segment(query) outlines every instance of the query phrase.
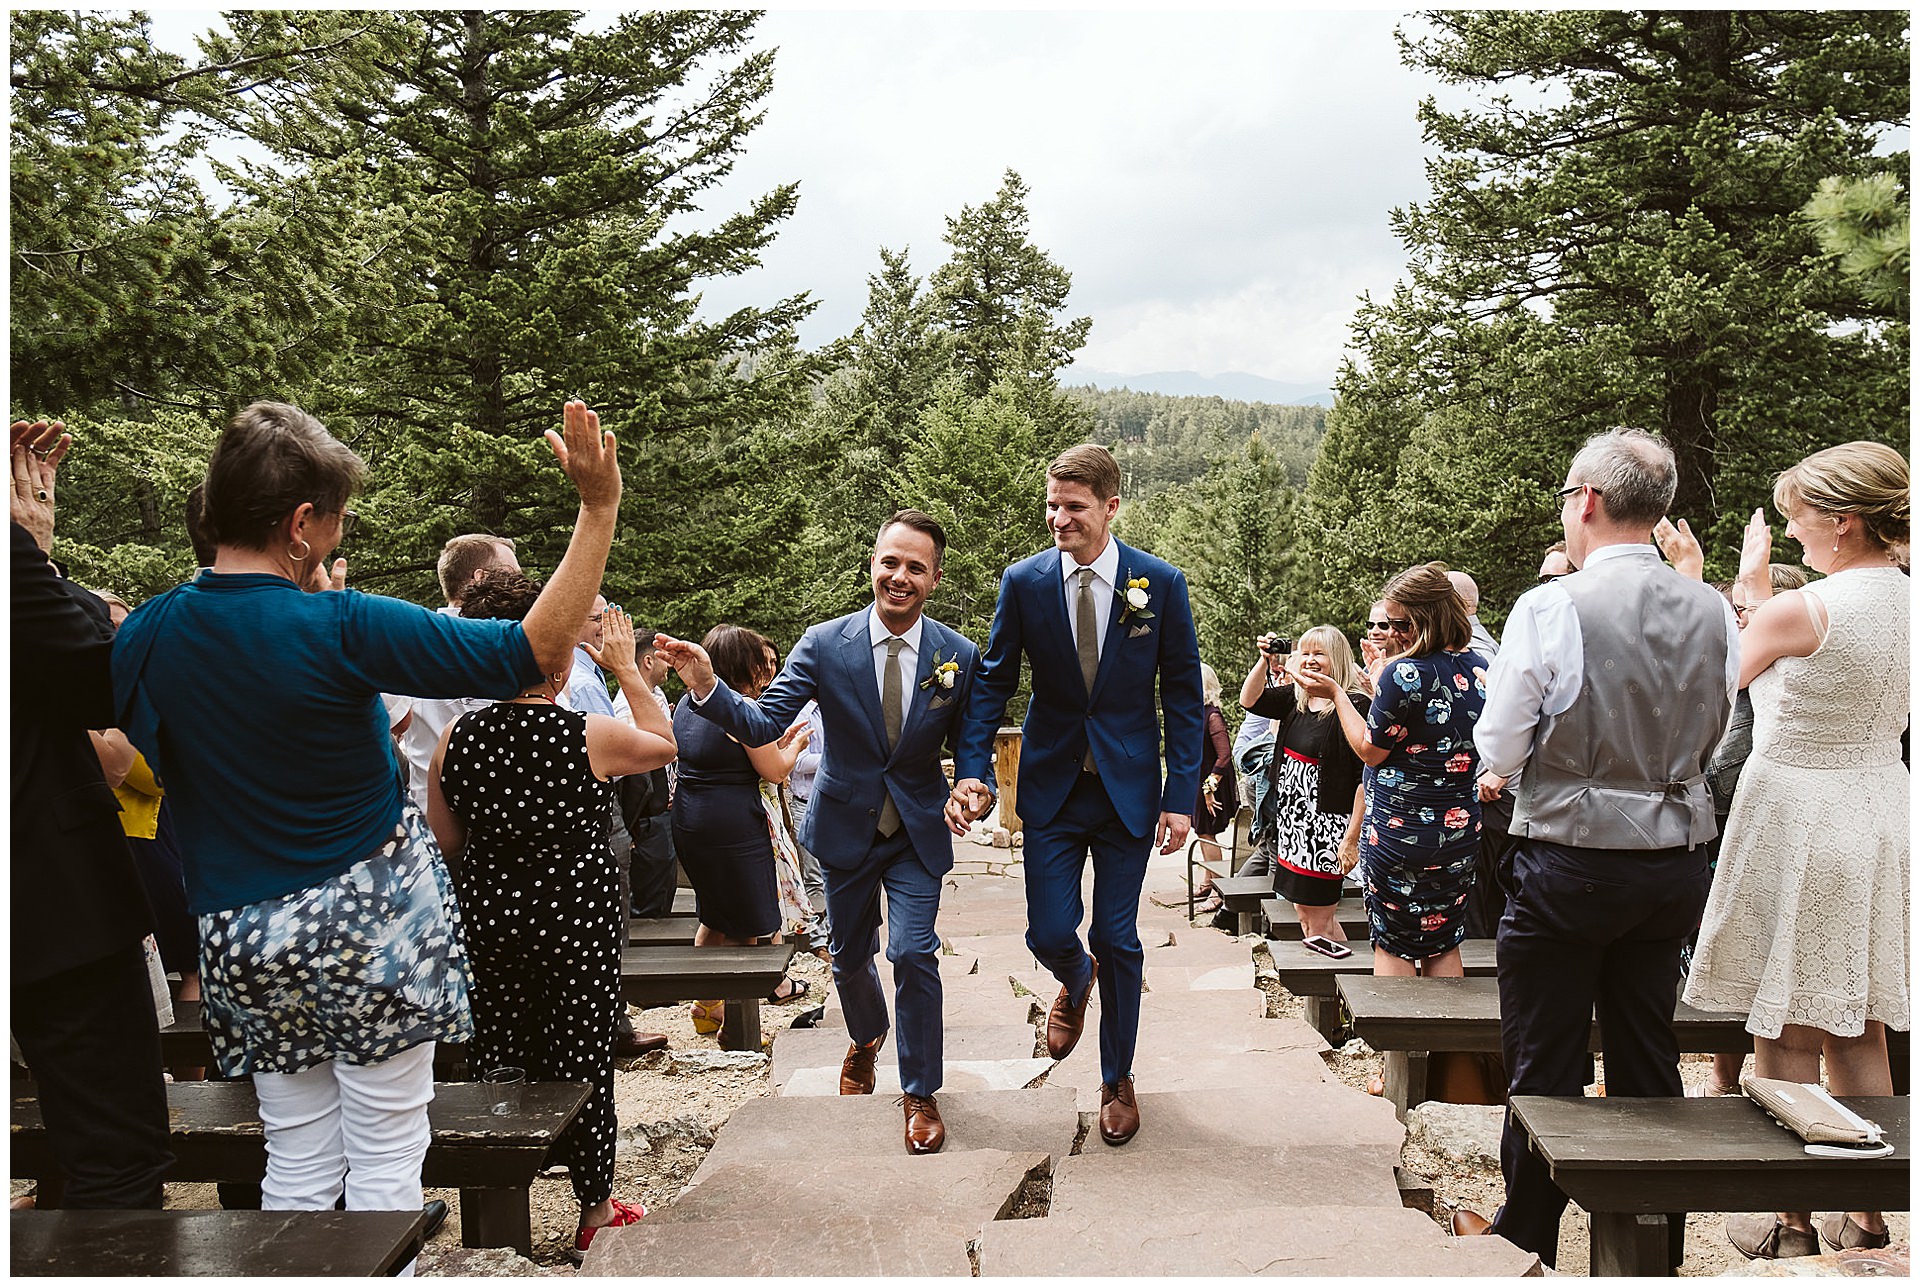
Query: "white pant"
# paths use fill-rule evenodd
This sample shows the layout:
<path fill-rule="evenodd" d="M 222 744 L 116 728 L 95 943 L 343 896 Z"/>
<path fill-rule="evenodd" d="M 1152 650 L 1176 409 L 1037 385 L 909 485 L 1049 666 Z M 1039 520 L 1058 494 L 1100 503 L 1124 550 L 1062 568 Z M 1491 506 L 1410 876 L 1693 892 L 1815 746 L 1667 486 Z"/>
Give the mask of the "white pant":
<path fill-rule="evenodd" d="M 331 1210 L 344 1189 L 348 1210 L 418 1210 L 422 1204 L 421 1172 L 430 1137 L 427 1107 L 433 1096 L 434 1043 L 427 1042 L 379 1064 L 360 1066 L 331 1061 L 296 1073 L 255 1073 L 253 1077 L 268 1153 L 261 1203 L 263 1210 Z"/>

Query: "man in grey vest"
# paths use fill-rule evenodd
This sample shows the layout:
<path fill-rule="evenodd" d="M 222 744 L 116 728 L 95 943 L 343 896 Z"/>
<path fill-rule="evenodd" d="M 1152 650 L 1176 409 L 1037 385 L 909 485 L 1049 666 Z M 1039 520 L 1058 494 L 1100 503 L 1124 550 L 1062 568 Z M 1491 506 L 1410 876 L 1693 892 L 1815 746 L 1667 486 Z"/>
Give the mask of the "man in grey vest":
<path fill-rule="evenodd" d="M 1705 843 L 1717 833 L 1704 769 L 1727 724 L 1738 679 L 1737 630 L 1730 606 L 1713 588 L 1671 570 L 1656 555 L 1650 532 L 1672 502 L 1678 474 L 1667 444 L 1640 429 L 1618 429 L 1592 437 L 1577 455 L 1559 492 L 1568 553 L 1577 571 L 1523 594 L 1509 619 L 1475 738 L 1484 769 L 1479 796 L 1489 800 L 1515 778 L 1513 890 L 1496 935 L 1503 1049 L 1512 1094 L 1579 1096 L 1586 1081 L 1589 1022 L 1599 1011 L 1609 1097 L 1681 1095 L 1677 1044 L 1671 1027 L 1683 943 L 1700 918 L 1710 884 Z M 1490 1229 L 1554 1265 L 1565 1196 L 1509 1120 L 1501 1144 L 1506 1200 Z M 1486 1232 L 1486 1221 L 1460 1211 L 1455 1232 Z"/>

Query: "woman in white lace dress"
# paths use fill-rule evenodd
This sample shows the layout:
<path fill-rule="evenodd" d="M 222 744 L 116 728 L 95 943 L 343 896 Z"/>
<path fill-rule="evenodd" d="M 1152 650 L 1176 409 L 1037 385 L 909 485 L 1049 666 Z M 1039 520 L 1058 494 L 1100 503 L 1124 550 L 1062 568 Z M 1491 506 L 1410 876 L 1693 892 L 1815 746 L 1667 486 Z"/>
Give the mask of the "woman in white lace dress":
<path fill-rule="evenodd" d="M 1824 1053 L 1828 1088 L 1836 1095 L 1891 1095 L 1885 1028 L 1909 1028 L 1909 771 L 1902 765 L 1900 739 L 1910 715 L 1909 581 L 1899 565 L 1909 537 L 1909 469 L 1896 450 L 1858 441 L 1818 452 L 1779 476 L 1772 497 L 1820 582 L 1773 597 L 1766 573 L 1770 534 L 1760 512 L 1749 526 L 1738 588 L 1758 606 L 1741 638 L 1741 679 L 1754 700 L 1754 744 L 1728 824 L 1684 1000 L 1697 1007 L 1748 1013 L 1759 1076 L 1816 1084 Z M 1809 1255 L 1819 1251 L 1809 1212 L 1727 1217 L 1728 1237 L 1750 1257 Z M 1888 1235 L 1878 1212 L 1832 1213 L 1819 1230 L 1835 1247 L 1884 1246 Z"/>

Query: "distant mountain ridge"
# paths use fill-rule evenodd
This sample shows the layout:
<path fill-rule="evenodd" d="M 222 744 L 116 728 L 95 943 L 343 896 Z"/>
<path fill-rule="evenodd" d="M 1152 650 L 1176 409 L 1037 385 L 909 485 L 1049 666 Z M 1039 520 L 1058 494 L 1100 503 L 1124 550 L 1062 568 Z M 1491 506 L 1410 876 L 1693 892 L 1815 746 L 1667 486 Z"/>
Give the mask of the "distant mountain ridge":
<path fill-rule="evenodd" d="M 1105 390 L 1123 389 L 1174 396 L 1216 396 L 1230 400 L 1286 405 L 1312 405 L 1329 407 L 1334 403 L 1330 387 L 1281 382 L 1242 372 L 1227 372 L 1211 377 L 1188 371 L 1126 374 L 1089 370 L 1073 364 L 1059 373 L 1062 386 L 1089 385 Z"/>

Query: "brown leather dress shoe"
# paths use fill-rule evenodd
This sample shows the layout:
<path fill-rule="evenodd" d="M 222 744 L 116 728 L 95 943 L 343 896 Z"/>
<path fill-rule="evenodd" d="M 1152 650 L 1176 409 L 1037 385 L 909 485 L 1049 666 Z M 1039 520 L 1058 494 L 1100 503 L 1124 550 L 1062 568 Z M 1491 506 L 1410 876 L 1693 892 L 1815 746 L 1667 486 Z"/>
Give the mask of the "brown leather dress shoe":
<path fill-rule="evenodd" d="M 1470 1209 L 1456 1209 L 1451 1216 L 1451 1228 L 1454 1236 L 1474 1236 L 1491 1234 L 1491 1222 Z"/>
<path fill-rule="evenodd" d="M 1100 1130 L 1103 1141 L 1112 1147 L 1126 1144 L 1139 1129 L 1140 1119 L 1135 1097 L 1132 1079 L 1130 1077 L 1116 1084 L 1103 1084 L 1101 1090 Z"/>
<path fill-rule="evenodd" d="M 870 1043 L 864 1045 L 852 1043 L 843 1061 L 838 1092 L 842 1095 L 869 1095 L 873 1093 L 876 1085 L 876 1057 L 885 1039 L 884 1034 Z"/>
<path fill-rule="evenodd" d="M 614 1050 L 615 1057 L 622 1059 L 632 1058 L 668 1048 L 669 1040 L 665 1034 L 630 1031 L 616 1034 Z"/>
<path fill-rule="evenodd" d="M 906 1094 L 901 1097 L 905 1110 L 905 1141 L 908 1153 L 918 1155 L 938 1153 L 945 1143 L 945 1128 L 934 1097 Z"/>
<path fill-rule="evenodd" d="M 1062 988 L 1049 1010 L 1046 1027 L 1046 1043 L 1049 1057 L 1057 1061 L 1066 1058 L 1076 1046 L 1084 1028 L 1088 1008 L 1097 985 L 1098 960 L 1093 960 L 1087 989 L 1077 1006 L 1073 1003 L 1066 988 Z"/>

